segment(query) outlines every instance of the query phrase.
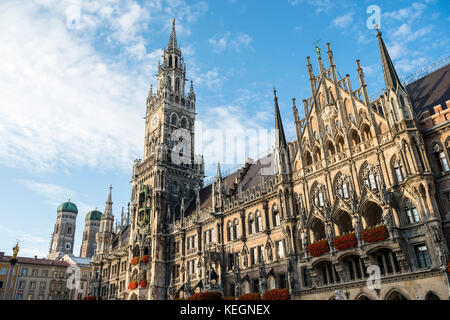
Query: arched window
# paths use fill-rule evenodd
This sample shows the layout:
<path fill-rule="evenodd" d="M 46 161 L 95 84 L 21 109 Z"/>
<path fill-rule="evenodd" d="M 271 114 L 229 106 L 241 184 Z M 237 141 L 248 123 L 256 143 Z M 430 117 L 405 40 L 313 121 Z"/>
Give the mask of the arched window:
<path fill-rule="evenodd" d="M 365 167 L 362 171 L 362 178 L 364 182 L 365 185 L 372 190 L 378 190 L 381 184 L 381 178 L 379 173 L 373 165 L 368 164 Z"/>
<path fill-rule="evenodd" d="M 228 221 L 227 226 L 227 237 L 228 241 L 232 241 L 233 239 L 232 225 L 231 221 Z"/>
<path fill-rule="evenodd" d="M 312 198 L 314 202 L 315 205 L 319 207 L 323 207 L 325 204 L 325 190 L 323 186 L 319 184 L 313 189 L 312 196 Z"/>
<path fill-rule="evenodd" d="M 357 145 L 361 143 L 361 140 L 359 134 L 355 131 L 357 130 L 352 130 L 350 134 L 350 137 L 352 141 L 352 145 Z"/>
<path fill-rule="evenodd" d="M 178 57 L 175 57 L 175 67 L 178 67 Z"/>
<path fill-rule="evenodd" d="M 440 172 L 446 172 L 450 171 L 447 158 L 443 149 L 437 144 L 433 147 L 433 152 L 436 159 L 439 165 Z"/>
<path fill-rule="evenodd" d="M 277 205 L 274 205 L 272 209 L 273 221 L 274 227 L 280 226 L 280 213 Z"/>
<path fill-rule="evenodd" d="M 395 176 L 397 183 L 399 183 L 403 181 L 406 176 L 406 174 L 402 163 L 400 159 L 396 157 L 394 157 L 393 160 L 393 168 L 395 175 Z"/>
<path fill-rule="evenodd" d="M 183 117 L 181 121 L 181 127 L 185 129 L 187 128 L 187 122 L 186 118 Z"/>
<path fill-rule="evenodd" d="M 306 166 L 308 166 L 312 164 L 312 159 L 311 155 L 309 151 L 306 151 L 305 154 L 305 160 Z"/>
<path fill-rule="evenodd" d="M 250 212 L 248 220 L 249 230 L 249 234 L 253 234 L 257 232 L 256 231 L 255 221 L 253 217 L 253 214 L 251 213 Z"/>
<path fill-rule="evenodd" d="M 258 210 L 256 213 L 256 228 L 257 232 L 261 232 L 263 231 L 263 227 L 262 216 L 260 212 Z"/>
<path fill-rule="evenodd" d="M 331 156 L 335 154 L 335 149 L 332 142 L 330 141 L 328 141 L 326 147 L 327 147 L 328 155 L 329 156 Z"/>
<path fill-rule="evenodd" d="M 233 224 L 233 237 L 234 239 L 238 239 L 240 235 L 240 233 L 238 219 L 234 219 Z"/>
<path fill-rule="evenodd" d="M 398 113 L 397 105 L 396 104 L 394 99 L 392 97 L 391 99 L 391 104 L 393 111 L 394 115 L 394 119 L 396 122 L 400 120 Z"/>
<path fill-rule="evenodd" d="M 419 222 L 419 217 L 418 212 L 416 207 L 410 199 L 407 199 L 405 202 L 405 211 L 407 219 L 409 224 L 411 224 Z"/>
<path fill-rule="evenodd" d="M 172 191 L 175 195 L 177 193 L 178 185 L 177 187 L 177 182 L 174 182 L 172 186 Z"/>
<path fill-rule="evenodd" d="M 339 153 L 344 151 L 344 141 L 342 136 L 339 136 L 336 140 L 336 152 L 338 152 Z"/>
<path fill-rule="evenodd" d="M 341 173 L 336 181 L 336 189 L 337 193 L 341 198 L 348 199 L 350 198 L 350 192 L 352 188 L 351 185 L 350 178 L 347 176 Z"/>
<path fill-rule="evenodd" d="M 172 56 L 169 56 L 169 66 L 171 67 L 173 63 L 173 59 Z"/>
<path fill-rule="evenodd" d="M 177 78 L 175 80 L 175 90 L 176 92 L 180 92 L 180 80 L 181 79 Z"/>
<path fill-rule="evenodd" d="M 171 123 L 172 125 L 176 125 L 177 123 L 178 118 L 176 114 L 172 114 L 171 119 Z"/>
<path fill-rule="evenodd" d="M 168 88 L 171 90 L 172 90 L 172 84 L 171 79 L 169 76 L 167 79 Z"/>

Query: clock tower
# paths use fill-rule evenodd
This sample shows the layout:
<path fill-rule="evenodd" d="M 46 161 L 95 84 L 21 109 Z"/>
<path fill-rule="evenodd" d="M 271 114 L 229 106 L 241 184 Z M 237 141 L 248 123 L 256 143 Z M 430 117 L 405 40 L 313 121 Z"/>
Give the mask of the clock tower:
<path fill-rule="evenodd" d="M 73 253 L 74 240 L 75 234 L 76 220 L 78 212 L 77 206 L 69 200 L 68 202 L 63 203 L 58 206 L 57 211 L 57 218 L 52 236 L 48 257 L 50 259 L 58 259 L 66 254 L 72 255 Z"/>
<path fill-rule="evenodd" d="M 203 157 L 196 157 L 194 151 L 194 143 L 196 98 L 192 81 L 186 91 L 186 67 L 181 51 L 178 46 L 174 20 L 169 41 L 158 67 L 156 93 L 151 86 L 146 105 L 144 151 L 143 159 L 136 160 L 133 168 L 132 185 L 132 204 L 131 238 L 132 250 L 129 257 L 149 256 L 149 261 L 144 265 L 138 265 L 133 268 L 131 280 L 146 280 L 149 284 L 148 289 L 141 289 L 139 294 L 146 299 L 165 299 L 169 282 L 169 273 L 167 265 L 169 237 L 171 225 L 182 217 L 185 208 L 195 197 L 195 190 L 203 185 L 204 173 Z"/>

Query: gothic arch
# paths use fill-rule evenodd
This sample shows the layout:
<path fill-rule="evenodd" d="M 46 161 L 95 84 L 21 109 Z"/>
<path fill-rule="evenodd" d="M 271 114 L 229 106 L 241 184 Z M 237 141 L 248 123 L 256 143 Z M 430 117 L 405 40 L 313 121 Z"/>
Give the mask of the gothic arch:
<path fill-rule="evenodd" d="M 382 210 L 379 204 L 372 199 L 369 199 L 362 203 L 360 210 L 360 215 L 363 219 L 363 223 L 365 227 L 365 228 L 378 225 L 379 224 L 383 222 L 382 214 Z"/>
<path fill-rule="evenodd" d="M 360 293 L 355 299 L 356 300 L 372 300 L 368 295 L 364 293 Z"/>
<path fill-rule="evenodd" d="M 434 291 L 430 291 L 426 294 L 425 299 L 426 300 L 441 300 L 438 295 L 433 292 Z"/>
<path fill-rule="evenodd" d="M 386 294 L 385 299 L 386 300 L 409 300 L 405 294 L 401 293 L 401 292 L 399 289 L 393 288 Z"/>

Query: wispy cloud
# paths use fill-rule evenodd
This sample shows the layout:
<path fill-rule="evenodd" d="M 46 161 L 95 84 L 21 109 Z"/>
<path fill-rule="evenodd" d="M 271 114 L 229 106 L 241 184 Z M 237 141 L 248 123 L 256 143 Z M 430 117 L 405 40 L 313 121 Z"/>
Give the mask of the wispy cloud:
<path fill-rule="evenodd" d="M 253 40 L 248 34 L 242 33 L 238 33 L 234 35 L 227 31 L 223 33 L 218 33 L 207 41 L 213 46 L 213 50 L 217 53 L 221 53 L 228 48 L 234 49 L 237 53 L 243 48 L 248 48 Z"/>
<path fill-rule="evenodd" d="M 349 12 L 349 13 L 343 15 L 335 18 L 335 19 L 332 20 L 332 26 L 339 28 L 345 28 L 351 25 L 353 21 L 353 12 Z"/>

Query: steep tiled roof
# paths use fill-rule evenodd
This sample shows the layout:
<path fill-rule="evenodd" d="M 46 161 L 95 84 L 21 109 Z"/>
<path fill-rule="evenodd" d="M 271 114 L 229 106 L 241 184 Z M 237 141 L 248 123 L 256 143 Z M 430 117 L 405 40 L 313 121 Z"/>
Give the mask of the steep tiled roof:
<path fill-rule="evenodd" d="M 429 110 L 431 114 L 435 113 L 433 107 L 441 105 L 443 109 L 447 109 L 445 101 L 450 100 L 450 64 L 408 85 L 406 89 L 411 99 L 414 110 L 418 116 L 424 111 Z"/>
<path fill-rule="evenodd" d="M 237 186 L 235 186 L 236 179 L 242 171 L 245 173 L 242 179 L 242 191 L 244 192 L 260 184 L 260 176 L 262 176 L 264 183 L 274 177 L 271 175 L 263 174 L 262 170 L 267 166 L 266 164 L 274 162 L 274 155 L 271 154 L 255 162 L 250 163 L 247 169 L 245 171 L 243 168 L 236 171 L 223 178 L 222 183 L 225 187 L 225 194 L 228 196 L 232 196 L 236 194 L 237 190 Z M 200 198 L 200 209 L 206 209 L 212 205 L 212 185 L 209 185 L 199 190 Z M 196 210 L 196 200 L 195 198 L 190 201 L 185 213 L 186 217 Z"/>
<path fill-rule="evenodd" d="M 60 266 L 66 266 L 66 267 L 70 266 L 70 264 L 64 261 L 45 259 L 46 258 L 41 259 L 37 258 L 19 257 L 17 258 L 18 262 L 18 263 L 27 264 L 43 265 Z M 5 256 L 7 255 L 0 257 L 0 261 L 3 262 L 7 262 L 13 257 L 11 256 Z"/>

